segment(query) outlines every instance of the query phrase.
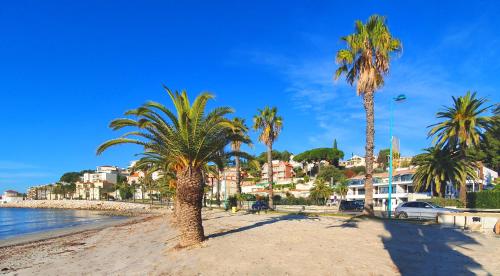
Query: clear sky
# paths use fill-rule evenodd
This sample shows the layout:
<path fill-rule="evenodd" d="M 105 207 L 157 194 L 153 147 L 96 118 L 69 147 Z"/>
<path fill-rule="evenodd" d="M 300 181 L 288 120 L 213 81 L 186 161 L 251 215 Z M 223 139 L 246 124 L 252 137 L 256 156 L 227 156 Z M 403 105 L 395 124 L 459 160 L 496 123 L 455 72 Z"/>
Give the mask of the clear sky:
<path fill-rule="evenodd" d="M 355 95 L 355 90 L 342 80 L 333 82 L 334 53 L 343 46 L 339 37 L 352 33 L 355 19 L 366 20 L 373 12 L 387 16 L 391 32 L 403 42 L 404 52 L 394 60 L 385 87 L 376 95 L 376 151 L 389 145 L 389 100 L 397 94 L 405 93 L 409 101 L 396 106 L 395 135 L 400 137 L 402 155 L 413 155 L 431 143 L 426 137 L 426 126 L 435 122 L 434 115 L 441 105 L 451 104 L 451 95 L 461 95 L 471 89 L 494 102 L 499 102 L 500 73 L 500 5 L 495 1 L 175 1 L 18 1 L 3 2 L 0 8 L 0 69 L 1 117 L 0 192 L 6 189 L 24 191 L 28 186 L 55 182 L 65 171 L 78 171 L 104 164 L 126 166 L 140 149 L 133 146 L 116 147 L 100 156 L 95 155 L 96 146 L 117 135 L 107 127 L 110 121 L 147 100 L 169 101 L 160 84 L 176 89 L 186 89 L 192 97 L 202 91 L 212 91 L 217 97 L 212 105 L 228 105 L 236 108 L 236 114 L 250 122 L 257 109 L 266 105 L 277 106 L 284 119 L 284 129 L 275 146 L 279 150 L 286 149 L 294 153 L 315 147 L 331 147 L 334 137 L 347 156 L 364 153 L 364 112 L 361 99 Z M 256 141 L 251 153 L 261 153 L 265 148 Z"/>

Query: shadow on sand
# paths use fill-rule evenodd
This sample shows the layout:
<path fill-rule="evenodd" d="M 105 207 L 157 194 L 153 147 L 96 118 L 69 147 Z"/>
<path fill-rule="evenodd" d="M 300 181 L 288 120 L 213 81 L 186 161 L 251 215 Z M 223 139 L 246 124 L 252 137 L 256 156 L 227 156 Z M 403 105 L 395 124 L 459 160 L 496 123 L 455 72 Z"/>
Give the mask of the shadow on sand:
<path fill-rule="evenodd" d="M 257 222 L 253 224 L 233 229 L 217 233 L 215 233 L 211 234 L 205 237 L 209 239 L 219 237 L 244 231 L 260 227 L 266 225 L 273 224 L 281 221 L 302 220 L 317 220 L 317 218 L 304 215 L 300 214 L 287 214 L 280 216 L 272 217 L 266 220 Z"/>
<path fill-rule="evenodd" d="M 480 264 L 470 257 L 456 250 L 466 251 L 471 250 L 468 246 L 480 244 L 475 239 L 460 230 L 445 228 L 435 225 L 425 225 L 395 220 L 385 220 L 380 220 L 384 225 L 385 229 L 390 233 L 390 237 L 381 236 L 381 239 L 392 260 L 399 270 L 402 275 L 474 275 L 479 274 L 494 275 L 490 272 L 486 271 Z M 369 218 L 358 217 L 354 217 L 337 226 L 331 226 L 329 227 L 359 228 L 358 223 Z"/>

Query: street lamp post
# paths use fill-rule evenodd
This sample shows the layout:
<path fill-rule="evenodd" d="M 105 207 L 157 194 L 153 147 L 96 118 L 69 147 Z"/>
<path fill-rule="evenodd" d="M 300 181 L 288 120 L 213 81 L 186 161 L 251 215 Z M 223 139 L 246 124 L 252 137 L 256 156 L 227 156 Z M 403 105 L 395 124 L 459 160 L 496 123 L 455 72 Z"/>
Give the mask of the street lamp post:
<path fill-rule="evenodd" d="M 389 177 L 388 198 L 388 218 L 392 218 L 392 188 L 393 168 L 393 128 L 394 106 L 393 108 L 394 102 L 401 102 L 405 100 L 406 98 L 405 94 L 401 94 L 391 100 L 390 109 L 390 141 L 389 172 Z"/>

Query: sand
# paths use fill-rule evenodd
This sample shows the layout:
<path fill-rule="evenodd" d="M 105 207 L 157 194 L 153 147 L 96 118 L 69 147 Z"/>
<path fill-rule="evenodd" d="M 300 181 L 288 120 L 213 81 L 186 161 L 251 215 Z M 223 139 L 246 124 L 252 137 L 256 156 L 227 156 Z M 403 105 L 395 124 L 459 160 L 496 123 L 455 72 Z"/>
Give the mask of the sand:
<path fill-rule="evenodd" d="M 81 232 L 63 237 L 12 247 L 0 248 L 0 269 L 4 269 L 3 273 L 22 275 L 401 275 L 474 275 L 496 275 L 500 270 L 500 238 L 492 235 L 465 232 L 452 229 L 443 229 L 435 225 L 424 225 L 405 222 L 335 217 L 310 217 L 299 215 L 273 214 L 251 214 L 239 213 L 234 215 L 218 210 L 204 211 L 205 232 L 209 238 L 199 246 L 180 250 L 174 248 L 178 241 L 176 229 L 171 226 L 170 215 L 151 215 L 134 222 Z"/>

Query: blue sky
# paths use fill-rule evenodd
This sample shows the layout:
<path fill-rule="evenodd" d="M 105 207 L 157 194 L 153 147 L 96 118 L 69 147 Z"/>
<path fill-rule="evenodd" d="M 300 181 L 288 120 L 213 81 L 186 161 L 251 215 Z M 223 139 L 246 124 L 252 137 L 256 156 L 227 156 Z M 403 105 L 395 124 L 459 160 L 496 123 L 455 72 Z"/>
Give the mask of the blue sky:
<path fill-rule="evenodd" d="M 395 94 L 405 93 L 409 101 L 396 106 L 395 135 L 401 138 L 402 155 L 413 155 L 431 143 L 426 137 L 426 126 L 435 122 L 434 115 L 441 106 L 451 103 L 451 95 L 460 95 L 471 89 L 494 102 L 499 102 L 500 66 L 498 59 L 500 46 L 499 19 L 500 5 L 493 1 L 364 1 L 354 4 L 344 1 L 210 1 L 96 1 L 5 1 L 0 9 L 0 82 L 2 127 L 0 165 L 0 192 L 6 189 L 24 190 L 29 186 L 56 181 L 65 171 L 77 171 L 103 164 L 126 166 L 140 149 L 132 146 L 117 147 L 97 157 L 94 150 L 102 142 L 116 136 L 108 127 L 110 121 L 147 100 L 169 102 L 160 84 L 176 89 L 186 89 L 193 96 L 201 91 L 212 91 L 217 97 L 211 106 L 228 105 L 236 108 L 236 115 L 251 120 L 257 109 L 266 105 L 277 106 L 284 119 L 284 129 L 274 148 L 298 153 L 309 148 L 331 146 L 335 137 L 347 156 L 364 153 L 364 113 L 361 100 L 343 80 L 332 81 L 335 52 L 343 46 L 339 38 L 352 32 L 354 20 L 365 19 L 373 13 L 386 15 L 393 35 L 400 38 L 404 45 L 404 52 L 394 60 L 385 86 L 376 95 L 376 151 L 388 145 L 389 101 Z M 251 153 L 259 153 L 265 148 L 257 142 Z"/>

